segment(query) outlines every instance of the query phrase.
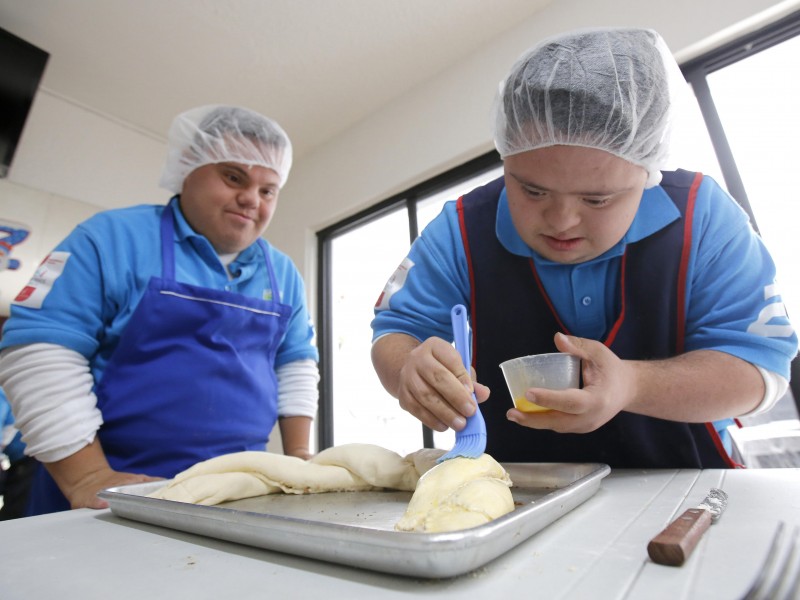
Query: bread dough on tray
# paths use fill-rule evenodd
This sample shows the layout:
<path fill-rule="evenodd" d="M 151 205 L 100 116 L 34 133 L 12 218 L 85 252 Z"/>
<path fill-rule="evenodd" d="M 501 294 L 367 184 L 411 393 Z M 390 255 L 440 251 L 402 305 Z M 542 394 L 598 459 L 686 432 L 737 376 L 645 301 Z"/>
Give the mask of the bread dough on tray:
<path fill-rule="evenodd" d="M 482 525 L 514 510 L 514 503 L 510 488 L 512 483 L 504 468 L 486 453 L 477 459 L 459 457 L 443 461 L 421 477 L 404 515 L 396 525 L 396 529 L 406 531 L 439 532 L 459 530 Z"/>
<path fill-rule="evenodd" d="M 446 451 L 435 449 L 422 449 L 403 457 L 382 447 L 368 444 L 347 444 L 326 449 L 307 461 L 276 453 L 252 451 L 223 455 L 197 464 L 179 474 L 149 497 L 203 505 L 213 505 L 234 500 L 276 493 L 294 494 L 391 489 L 414 492 L 405 515 L 395 528 L 406 531 L 442 532 L 468 528 L 483 524 L 514 509 L 510 488 L 511 481 L 504 469 L 492 458 L 485 454 L 478 459 L 454 458 L 437 464 L 436 460 Z"/>

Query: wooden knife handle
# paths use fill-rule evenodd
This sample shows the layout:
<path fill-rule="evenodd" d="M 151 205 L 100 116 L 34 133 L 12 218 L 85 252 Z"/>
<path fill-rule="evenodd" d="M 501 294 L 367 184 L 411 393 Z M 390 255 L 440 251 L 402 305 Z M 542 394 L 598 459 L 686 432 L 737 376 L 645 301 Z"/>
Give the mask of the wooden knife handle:
<path fill-rule="evenodd" d="M 703 534 L 711 526 L 712 518 L 710 511 L 698 508 L 693 508 L 687 510 L 670 524 L 660 533 L 650 541 L 647 548 L 650 559 L 659 564 L 673 566 L 681 566 L 692 552 Z"/>

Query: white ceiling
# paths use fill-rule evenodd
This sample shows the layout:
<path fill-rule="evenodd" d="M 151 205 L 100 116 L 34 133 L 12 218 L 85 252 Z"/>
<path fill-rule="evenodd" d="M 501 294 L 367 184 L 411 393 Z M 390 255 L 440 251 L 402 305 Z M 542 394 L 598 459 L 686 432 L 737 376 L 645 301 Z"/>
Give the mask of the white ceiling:
<path fill-rule="evenodd" d="M 163 141 L 172 117 L 183 110 L 203 104 L 226 103 L 248 106 L 278 120 L 291 136 L 298 158 L 389 102 L 443 71 L 551 2 L 548 0 L 279 0 L 0 0 L 0 26 L 51 53 L 42 86 L 47 92 Z"/>

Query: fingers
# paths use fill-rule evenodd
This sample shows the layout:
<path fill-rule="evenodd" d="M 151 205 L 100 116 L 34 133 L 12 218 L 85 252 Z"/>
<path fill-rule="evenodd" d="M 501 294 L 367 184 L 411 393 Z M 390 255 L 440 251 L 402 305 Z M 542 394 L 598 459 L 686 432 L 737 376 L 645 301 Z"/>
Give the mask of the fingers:
<path fill-rule="evenodd" d="M 466 418 L 475 413 L 476 406 L 472 396 L 473 385 L 470 373 L 464 366 L 458 353 L 450 344 L 439 338 L 430 338 L 412 350 L 400 373 L 401 383 L 399 397 L 401 407 L 416 417 L 429 427 L 437 431 L 443 431 L 450 427 L 456 430 L 462 429 L 466 424 Z M 482 386 L 481 393 L 484 400 L 488 395 L 488 390 Z"/>
<path fill-rule="evenodd" d="M 586 394 L 579 389 L 555 390 L 551 390 L 543 388 L 530 388 L 525 395 L 525 399 L 529 402 L 551 411 L 556 411 L 570 415 L 582 415 L 590 410 L 588 403 L 589 399 Z M 522 413 L 526 415 L 539 413 Z"/>
<path fill-rule="evenodd" d="M 164 478 L 151 476 L 140 474 L 134 474 L 121 472 L 107 471 L 102 477 L 94 478 L 86 481 L 74 490 L 70 498 L 70 504 L 73 509 L 81 508 L 102 509 L 108 508 L 108 503 L 104 500 L 98 497 L 97 493 L 108 488 L 131 484 L 162 480 Z"/>
<path fill-rule="evenodd" d="M 559 351 L 578 355 L 577 351 L 580 343 L 580 339 L 573 336 L 569 336 L 561 332 L 557 332 L 554 337 L 554 340 L 556 347 Z"/>
<path fill-rule="evenodd" d="M 108 502 L 100 498 L 95 495 L 88 495 L 84 501 L 79 501 L 80 506 L 76 506 L 75 502 L 72 503 L 72 509 L 78 508 L 104 509 L 109 507 Z"/>
<path fill-rule="evenodd" d="M 597 428 L 580 417 L 554 410 L 546 411 L 548 412 L 525 413 L 515 409 L 510 409 L 506 415 L 509 420 L 521 426 L 538 430 L 551 430 L 560 433 L 589 433 Z"/>
<path fill-rule="evenodd" d="M 602 343 L 594 340 L 573 336 L 569 336 L 560 332 L 555 334 L 554 339 L 556 347 L 559 351 L 571 354 L 578 357 L 582 360 L 584 367 L 584 371 L 587 364 L 602 368 L 611 360 L 618 360 L 612 351 Z"/>
<path fill-rule="evenodd" d="M 402 397 L 400 399 L 400 406 L 425 425 L 434 431 L 441 432 L 448 430 L 449 426 L 441 420 L 432 412 L 416 401 L 406 403 Z"/>
<path fill-rule="evenodd" d="M 606 413 L 596 410 L 596 406 L 592 395 L 584 390 L 575 389 L 565 390 L 553 390 L 534 388 L 525 393 L 527 400 L 550 410 L 533 413 L 523 412 L 516 409 L 510 409 L 506 415 L 508 419 L 522 426 L 542 430 L 551 430 L 561 433 L 587 433 L 595 430 L 607 422 L 610 418 Z"/>
<path fill-rule="evenodd" d="M 598 344 L 606 348 L 599 342 L 578 337 L 566 335 L 560 332 L 554 335 L 554 340 L 556 347 L 559 351 L 571 354 L 577 356 L 583 360 L 591 360 L 596 352 L 594 346 Z"/>
<path fill-rule="evenodd" d="M 473 381 L 472 372 L 465 367 L 458 352 L 450 345 L 442 340 L 437 340 L 442 343 L 430 344 L 430 356 L 433 368 L 425 373 L 429 376 L 429 382 L 437 389 L 450 395 L 458 395 L 463 396 L 460 391 L 466 390 L 467 396 L 471 395 L 473 388 Z"/>
<path fill-rule="evenodd" d="M 490 389 L 486 386 L 475 381 L 473 384 L 476 397 L 478 403 L 481 403 L 488 399 L 490 395 Z"/>
<path fill-rule="evenodd" d="M 464 396 L 472 415 L 474 411 L 474 405 L 469 394 L 463 386 L 452 374 L 443 372 L 439 367 L 435 371 L 419 372 L 410 373 L 406 379 L 400 398 L 400 406 L 412 414 L 429 427 L 437 431 L 445 431 L 449 426 L 458 431 L 466 425 L 465 417 L 451 402 L 463 407 Z M 449 400 L 455 397 L 461 402 Z"/>

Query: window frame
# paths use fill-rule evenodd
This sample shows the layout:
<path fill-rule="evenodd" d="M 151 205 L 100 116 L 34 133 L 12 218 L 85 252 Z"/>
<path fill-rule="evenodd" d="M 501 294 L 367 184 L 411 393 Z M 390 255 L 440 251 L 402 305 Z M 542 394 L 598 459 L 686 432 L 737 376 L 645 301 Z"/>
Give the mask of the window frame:
<path fill-rule="evenodd" d="M 684 77 L 693 89 L 710 137 L 728 191 L 747 213 L 755 230 L 759 231 L 755 217 L 720 117 L 717 111 L 706 77 L 713 73 L 790 39 L 800 35 L 800 9 L 772 23 L 680 65 Z"/>
<path fill-rule="evenodd" d="M 501 165 L 502 161 L 496 150 L 492 150 L 378 203 L 317 232 L 317 342 L 320 358 L 319 403 L 317 425 L 317 443 L 319 451 L 331 447 L 333 443 L 334 418 L 333 413 L 333 376 L 330 357 L 333 353 L 332 338 L 329 324 L 332 316 L 332 299 L 331 295 L 332 279 L 331 246 L 335 238 L 378 219 L 390 212 L 405 209 L 409 223 L 409 246 L 419 236 L 416 207 L 418 203 L 450 187 Z M 422 426 L 423 447 L 433 448 L 433 433 L 429 428 Z M 383 282 L 375 282 L 379 288 Z"/>
<path fill-rule="evenodd" d="M 755 231 L 759 232 L 756 218 L 750 203 L 731 148 L 728 142 L 722 122 L 717 111 L 706 79 L 708 75 L 800 35 L 800 10 L 797 10 L 778 20 L 680 65 L 683 75 L 694 91 L 725 181 L 725 185 L 731 195 L 742 207 L 748 215 Z M 798 413 L 800 413 L 800 354 L 791 362 L 791 373 L 790 388 Z"/>

